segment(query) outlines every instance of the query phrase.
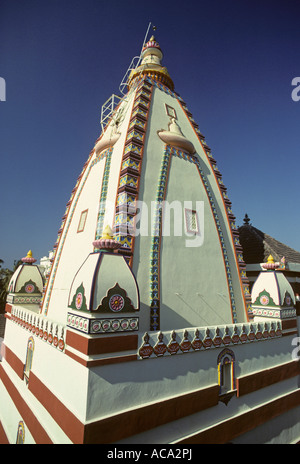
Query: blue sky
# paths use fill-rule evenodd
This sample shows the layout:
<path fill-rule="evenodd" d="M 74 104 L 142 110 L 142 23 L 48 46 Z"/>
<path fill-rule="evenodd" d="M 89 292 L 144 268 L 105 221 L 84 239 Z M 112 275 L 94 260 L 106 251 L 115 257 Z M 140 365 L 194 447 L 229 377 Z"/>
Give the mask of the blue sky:
<path fill-rule="evenodd" d="M 14 260 L 23 257 L 31 248 L 37 260 L 47 254 L 55 242 L 67 201 L 91 149 L 100 134 L 100 113 L 102 105 L 112 93 L 118 93 L 119 85 L 133 57 L 139 54 L 149 21 L 157 27 L 155 35 L 164 52 L 164 62 L 175 83 L 175 89 L 186 102 L 212 150 L 232 202 L 238 225 L 242 224 L 246 211 L 253 225 L 295 249 L 300 250 L 299 180 L 300 116 L 300 103 L 292 100 L 292 79 L 300 75 L 299 53 L 300 33 L 300 1 L 252 0 L 197 0 L 152 2 L 108 0 L 0 0 L 0 76 L 6 80 L 6 102 L 0 102 L 1 209 L 0 224 L 0 257 L 5 261 L 4 266 L 11 267 Z"/>

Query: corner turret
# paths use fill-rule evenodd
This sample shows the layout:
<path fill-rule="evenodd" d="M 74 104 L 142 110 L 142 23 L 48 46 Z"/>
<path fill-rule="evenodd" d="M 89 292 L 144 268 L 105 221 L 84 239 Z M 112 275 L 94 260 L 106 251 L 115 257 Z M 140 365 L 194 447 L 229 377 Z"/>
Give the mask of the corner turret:
<path fill-rule="evenodd" d="M 38 266 L 34 264 L 37 260 L 33 257 L 31 249 L 24 258 L 21 259 L 22 263 L 18 267 L 11 278 L 8 288 L 7 304 L 9 305 L 13 304 L 22 305 L 20 306 L 26 305 L 27 308 L 39 313 L 39 305 L 41 301 L 43 286 L 43 278 Z"/>
<path fill-rule="evenodd" d="M 67 324 L 67 340 L 70 346 L 79 351 L 82 344 L 96 344 L 95 339 L 85 338 L 85 336 L 100 336 L 108 333 L 133 332 L 139 329 L 139 319 L 136 314 L 139 309 L 139 293 L 137 283 L 133 274 L 124 257 L 116 252 L 121 244 L 114 239 L 110 227 L 106 225 L 101 239 L 93 241 L 94 252 L 90 253 L 74 277 L 69 294 Z M 106 352 L 115 352 L 114 340 L 110 339 L 107 344 Z M 97 352 L 98 348 L 91 348 L 87 354 L 91 354 L 100 356 L 102 352 Z M 128 347 L 124 338 L 123 341 L 129 351 L 131 340 L 130 338 Z M 93 356 L 89 356 L 88 362 L 93 362 Z"/>
<path fill-rule="evenodd" d="M 280 263 L 275 262 L 271 254 L 268 258 L 267 262 L 262 264 L 263 271 L 259 275 L 252 288 L 252 308 L 254 319 L 254 321 L 261 321 L 265 318 L 271 318 L 275 320 L 292 319 L 296 318 L 296 311 L 295 306 L 296 302 L 294 292 L 290 284 L 285 276 L 280 269 Z"/>

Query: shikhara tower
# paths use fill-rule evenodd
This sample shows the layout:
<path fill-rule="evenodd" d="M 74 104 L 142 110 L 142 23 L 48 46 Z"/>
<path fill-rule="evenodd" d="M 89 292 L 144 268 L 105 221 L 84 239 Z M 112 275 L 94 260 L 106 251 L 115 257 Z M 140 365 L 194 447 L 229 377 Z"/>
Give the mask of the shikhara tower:
<path fill-rule="evenodd" d="M 193 326 L 247 321 L 248 284 L 233 215 L 222 179 L 210 150 L 181 97 L 174 90 L 174 84 L 165 67 L 161 63 L 163 52 L 153 36 L 143 48 L 140 64 L 128 77 L 128 93 L 122 98 L 98 140 L 79 178 L 67 208 L 56 246 L 56 255 L 46 288 L 42 313 L 64 322 L 69 304 L 69 290 L 75 275 L 87 256 L 94 251 L 93 242 L 101 237 L 106 226 L 112 229 L 114 237 L 121 246 L 118 251 L 128 262 L 136 278 L 140 296 L 139 326 L 143 331 L 163 329 L 176 329 Z M 90 292 L 84 285 L 82 291 Z"/>
<path fill-rule="evenodd" d="M 253 433 L 258 441 L 291 442 L 300 437 L 300 425 L 294 419 L 300 411 L 300 395 L 298 386 L 299 366 L 297 358 L 291 356 L 292 339 L 297 335 L 297 317 L 292 289 L 276 265 L 259 276 L 253 308 L 235 220 L 222 178 L 210 149 L 182 98 L 175 92 L 172 79 L 162 63 L 162 51 L 155 37 L 144 44 L 138 65 L 132 68 L 126 79 L 127 93 L 121 98 L 114 96 L 104 105 L 101 119 L 102 131 L 74 187 L 59 229 L 51 270 L 44 283 L 30 251 L 11 279 L 6 308 L 6 328 L 0 367 L 0 443 L 204 443 L 253 442 Z M 286 429 L 281 434 L 281 418 Z M 280 292 L 281 300 L 277 301 L 275 292 Z"/>

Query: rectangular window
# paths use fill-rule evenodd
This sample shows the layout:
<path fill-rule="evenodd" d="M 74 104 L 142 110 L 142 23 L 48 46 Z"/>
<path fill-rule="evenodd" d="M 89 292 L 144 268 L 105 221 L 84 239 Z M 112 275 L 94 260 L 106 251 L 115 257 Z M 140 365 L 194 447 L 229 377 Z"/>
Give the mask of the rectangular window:
<path fill-rule="evenodd" d="M 186 229 L 187 233 L 197 234 L 201 233 L 199 231 L 199 225 L 197 212 L 195 210 L 185 209 Z"/>
<path fill-rule="evenodd" d="M 83 232 L 85 225 L 87 217 L 88 211 L 89 210 L 85 210 L 81 212 L 81 214 L 78 226 L 77 233 L 82 232 Z"/>

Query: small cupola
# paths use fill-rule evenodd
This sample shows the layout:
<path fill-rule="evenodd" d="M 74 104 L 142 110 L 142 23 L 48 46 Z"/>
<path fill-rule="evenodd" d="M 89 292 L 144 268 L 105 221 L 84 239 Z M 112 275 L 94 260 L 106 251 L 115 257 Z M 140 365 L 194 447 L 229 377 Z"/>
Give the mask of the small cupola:
<path fill-rule="evenodd" d="M 92 318 L 87 333 L 94 333 L 134 330 L 138 328 L 136 313 L 139 309 L 139 293 L 136 280 L 124 256 L 118 253 L 120 243 L 113 238 L 111 228 L 106 226 L 100 239 L 93 242 L 94 248 L 94 252 L 89 254 L 75 275 L 70 290 L 68 304 L 69 311 L 68 314 L 69 327 L 73 328 L 72 323 L 74 314 L 81 315 L 84 313 L 86 318 Z M 97 323 L 93 320 L 97 315 Z"/>
<path fill-rule="evenodd" d="M 266 317 L 270 318 L 281 319 L 292 318 L 296 316 L 296 311 L 295 306 L 296 302 L 294 292 L 290 283 L 280 269 L 280 263 L 275 262 L 272 256 L 270 255 L 266 263 L 262 263 L 263 270 L 259 275 L 253 286 L 251 294 L 253 315 L 255 320 Z"/>
<path fill-rule="evenodd" d="M 36 259 L 33 257 L 31 249 L 24 258 L 21 259 L 22 263 L 18 267 L 11 278 L 8 289 L 7 303 L 25 305 L 40 304 L 43 288 L 43 278 L 39 268 L 36 264 Z"/>

